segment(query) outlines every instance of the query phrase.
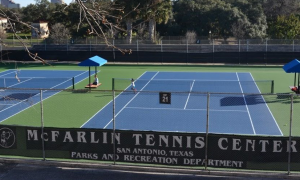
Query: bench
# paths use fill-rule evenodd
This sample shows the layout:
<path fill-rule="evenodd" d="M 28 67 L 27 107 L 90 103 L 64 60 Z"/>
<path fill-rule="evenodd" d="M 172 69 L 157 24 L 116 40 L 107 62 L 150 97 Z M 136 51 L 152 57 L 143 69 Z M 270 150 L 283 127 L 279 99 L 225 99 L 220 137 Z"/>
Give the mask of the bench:
<path fill-rule="evenodd" d="M 96 88 L 102 84 L 100 83 L 96 84 L 98 85 L 90 84 L 86 85 L 85 88 Z"/>

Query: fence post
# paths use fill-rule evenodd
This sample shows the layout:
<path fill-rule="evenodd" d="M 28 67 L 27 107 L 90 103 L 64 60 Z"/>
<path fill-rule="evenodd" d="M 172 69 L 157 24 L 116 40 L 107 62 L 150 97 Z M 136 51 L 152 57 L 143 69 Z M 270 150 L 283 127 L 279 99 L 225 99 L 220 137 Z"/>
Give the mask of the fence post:
<path fill-rule="evenodd" d="M 209 126 L 209 103 L 210 95 L 211 94 L 207 93 L 207 112 L 206 117 L 207 115 L 206 120 L 206 132 L 205 147 L 205 170 L 207 170 L 208 162 L 208 142 Z"/>
<path fill-rule="evenodd" d="M 188 63 L 188 57 L 189 59 L 188 52 L 189 54 L 188 49 L 188 38 L 186 41 L 186 46 L 187 56 L 186 63 Z"/>
<path fill-rule="evenodd" d="M 1 53 L 1 60 L 2 62 L 3 51 L 2 53 L 3 48 L 2 50 L 2 44 L 0 44 L 1 51 L 0 49 Z"/>
<path fill-rule="evenodd" d="M 115 166 L 116 162 L 116 141 L 115 126 L 115 86 L 114 88 L 115 83 L 115 79 L 113 77 L 112 79 L 112 83 L 113 99 L 113 155 L 114 153 L 113 161 L 114 161 L 113 163 Z"/>
<path fill-rule="evenodd" d="M 90 51 L 91 53 L 91 39 L 89 42 Z"/>
<path fill-rule="evenodd" d="M 161 48 L 161 62 L 163 65 L 163 44 L 162 46 L 163 42 L 164 41 L 160 40 Z"/>
<path fill-rule="evenodd" d="M 213 51 L 214 54 L 214 39 L 212 39 Z"/>
<path fill-rule="evenodd" d="M 187 49 L 186 50 L 188 54 L 188 38 L 186 41 L 186 47 Z"/>
<path fill-rule="evenodd" d="M 115 48 L 115 43 L 113 38 L 113 58 L 115 61 L 115 49 L 114 46 Z"/>
<path fill-rule="evenodd" d="M 241 43 L 239 38 L 238 43 L 238 47 L 239 53 L 239 57 L 238 60 L 240 65 L 240 47 L 241 49 L 240 45 L 241 47 L 240 43 Z"/>
<path fill-rule="evenodd" d="M 290 114 L 290 121 L 289 134 L 288 149 L 289 147 L 288 152 L 289 152 L 288 155 L 288 175 L 290 175 L 290 171 L 291 167 L 290 168 L 291 164 L 290 166 L 291 160 L 291 148 L 292 132 L 292 127 L 293 111 L 293 98 L 294 94 L 289 95 L 292 97 L 290 97 L 291 101 Z"/>
<path fill-rule="evenodd" d="M 293 53 L 295 51 L 295 47 L 294 40 L 293 41 Z"/>
<path fill-rule="evenodd" d="M 268 48 L 268 43 L 267 42 L 268 40 L 266 38 L 266 53 L 268 50 L 267 46 Z"/>
<path fill-rule="evenodd" d="M 42 147 L 43 159 L 45 162 L 45 149 L 44 134 L 44 126 L 43 111 L 43 103 L 42 90 L 40 90 L 40 99 L 41 115 L 41 130 L 42 138 L 41 136 L 42 142 Z"/>

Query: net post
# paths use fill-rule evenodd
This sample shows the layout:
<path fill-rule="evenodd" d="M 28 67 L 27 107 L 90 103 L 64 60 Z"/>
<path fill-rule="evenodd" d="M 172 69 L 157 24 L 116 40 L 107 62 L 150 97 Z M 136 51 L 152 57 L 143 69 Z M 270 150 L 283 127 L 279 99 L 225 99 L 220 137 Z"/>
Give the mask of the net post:
<path fill-rule="evenodd" d="M 72 81 L 73 91 L 75 88 L 75 79 L 76 78 L 72 77 Z"/>
<path fill-rule="evenodd" d="M 272 80 L 271 83 L 271 92 L 273 95 L 274 91 L 274 80 Z"/>
<path fill-rule="evenodd" d="M 112 91 L 116 90 L 115 89 L 115 78 L 112 78 Z"/>

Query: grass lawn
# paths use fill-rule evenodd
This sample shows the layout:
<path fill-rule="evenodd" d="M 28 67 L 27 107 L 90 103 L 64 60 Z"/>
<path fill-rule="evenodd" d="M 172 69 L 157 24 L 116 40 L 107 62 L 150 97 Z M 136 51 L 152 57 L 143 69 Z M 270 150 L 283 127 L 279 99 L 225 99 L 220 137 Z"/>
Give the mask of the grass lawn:
<path fill-rule="evenodd" d="M 288 86 L 293 85 L 294 75 L 285 73 L 281 66 L 223 66 L 177 65 L 112 65 L 108 64 L 97 69 L 101 72 L 98 74 L 99 80 L 102 84 L 97 90 L 102 90 L 88 93 L 81 93 L 61 92 L 50 98 L 43 101 L 44 109 L 44 118 L 45 126 L 52 127 L 79 127 L 85 123 L 90 117 L 112 100 L 112 92 L 104 90 L 111 90 L 112 86 L 112 78 L 137 78 L 146 71 L 167 71 L 200 72 L 250 72 L 253 76 L 255 80 L 274 80 L 275 84 L 275 93 L 291 93 Z M 276 94 L 271 96 L 265 96 L 267 103 L 284 135 L 288 135 L 289 133 L 290 108 L 289 97 L 278 98 Z M 37 104 L 31 107 L 1 123 L 2 124 L 34 126 L 40 126 L 41 122 L 40 108 L 40 104 Z M 51 66 L 36 64 L 18 64 L 18 69 L 71 70 L 89 70 L 85 67 L 80 67 L 76 65 L 64 64 L 55 64 Z M 296 111 L 299 105 L 300 98 L 297 98 L 294 107 L 293 135 L 300 135 L 300 123 L 299 118 L 300 112 Z M 0 71 L 16 68 L 14 63 L 1 63 Z M 88 79 L 87 79 L 75 85 L 75 89 L 83 89 L 88 82 Z"/>

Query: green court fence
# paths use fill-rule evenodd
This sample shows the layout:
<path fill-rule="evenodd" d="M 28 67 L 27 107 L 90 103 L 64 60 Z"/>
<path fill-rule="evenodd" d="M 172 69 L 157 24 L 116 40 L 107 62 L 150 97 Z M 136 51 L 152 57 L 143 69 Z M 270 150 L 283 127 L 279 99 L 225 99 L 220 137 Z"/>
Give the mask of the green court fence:
<path fill-rule="evenodd" d="M 300 98 L 298 94 L 273 94 L 193 92 L 168 92 L 154 91 L 110 90 L 104 91 L 87 89 L 83 90 L 41 89 L 24 89 L 2 88 L 0 92 L 0 116 L 1 120 L 0 129 L 1 138 L 0 147 L 0 154 L 4 157 L 18 156 L 43 160 L 50 159 L 94 160 L 94 162 L 104 162 L 112 164 L 120 164 L 127 163 L 140 166 L 159 165 L 170 167 L 196 168 L 206 170 L 221 169 L 225 171 L 229 171 L 241 169 L 246 170 L 276 171 L 290 174 L 300 172 L 300 115 L 299 106 Z M 125 88 L 131 85 L 124 83 Z"/>

